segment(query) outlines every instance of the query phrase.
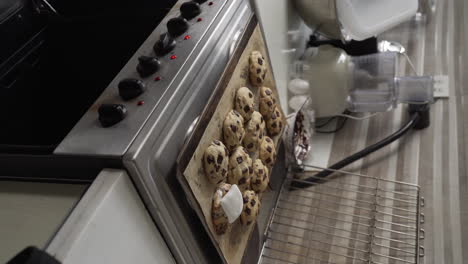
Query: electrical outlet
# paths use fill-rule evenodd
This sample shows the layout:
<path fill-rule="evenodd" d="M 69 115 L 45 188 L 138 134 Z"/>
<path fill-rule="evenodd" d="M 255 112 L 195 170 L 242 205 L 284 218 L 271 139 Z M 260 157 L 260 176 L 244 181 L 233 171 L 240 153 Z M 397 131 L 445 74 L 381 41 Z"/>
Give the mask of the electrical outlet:
<path fill-rule="evenodd" d="M 437 75 L 439 76 L 434 76 L 434 98 L 448 98 L 450 93 L 449 90 L 449 76 L 447 75 Z"/>

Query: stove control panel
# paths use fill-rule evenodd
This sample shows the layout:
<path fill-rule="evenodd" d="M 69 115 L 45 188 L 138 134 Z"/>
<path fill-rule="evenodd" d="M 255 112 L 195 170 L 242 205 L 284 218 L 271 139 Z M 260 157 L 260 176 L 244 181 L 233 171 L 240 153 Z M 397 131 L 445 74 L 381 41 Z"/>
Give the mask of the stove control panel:
<path fill-rule="evenodd" d="M 56 154 L 86 154 L 91 153 L 95 155 L 122 155 L 145 124 L 150 115 L 154 112 L 162 111 L 169 102 L 174 99 L 175 94 L 184 94 L 179 85 L 187 71 L 193 71 L 190 66 L 200 58 L 212 53 L 215 44 L 225 37 L 221 36 L 229 25 L 225 20 L 224 13 L 234 13 L 238 1 L 226 0 L 180 0 L 174 6 L 120 72 L 109 85 L 86 114 L 81 119 L 55 151 Z M 98 150 L 96 145 L 109 140 L 109 138 L 119 138 L 118 142 L 113 142 Z M 207 48 L 207 43 L 212 43 L 211 48 Z"/>

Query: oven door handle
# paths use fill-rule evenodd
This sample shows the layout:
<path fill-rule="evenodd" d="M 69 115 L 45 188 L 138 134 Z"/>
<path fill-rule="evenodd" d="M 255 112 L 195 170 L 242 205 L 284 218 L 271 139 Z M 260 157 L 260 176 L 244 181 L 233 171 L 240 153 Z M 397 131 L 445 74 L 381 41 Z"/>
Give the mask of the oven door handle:
<path fill-rule="evenodd" d="M 243 31 L 239 29 L 239 30 L 236 31 L 232 38 L 230 47 L 229 48 L 229 57 L 230 59 L 233 55 L 235 51 L 237 46 L 239 43 L 240 42 Z"/>
<path fill-rule="evenodd" d="M 198 123 L 200 116 L 197 116 L 192 122 L 188 129 L 187 130 L 187 131 L 184 138 L 184 144 L 185 144 L 192 134 L 195 128 Z"/>

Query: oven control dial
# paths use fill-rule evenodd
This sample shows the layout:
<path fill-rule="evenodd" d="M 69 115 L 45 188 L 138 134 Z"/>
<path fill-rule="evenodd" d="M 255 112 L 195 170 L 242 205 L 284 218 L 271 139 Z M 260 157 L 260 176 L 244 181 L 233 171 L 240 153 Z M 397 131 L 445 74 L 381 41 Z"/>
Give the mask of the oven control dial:
<path fill-rule="evenodd" d="M 138 59 L 139 63 L 137 67 L 137 71 L 142 78 L 147 77 L 158 71 L 160 67 L 160 63 L 159 60 L 153 57 L 145 56 L 140 56 Z"/>
<path fill-rule="evenodd" d="M 99 120 L 100 122 L 103 127 L 109 127 L 114 125 L 118 123 L 124 119 L 127 113 L 127 110 L 125 106 L 120 104 L 103 104 L 98 108 Z"/>
<path fill-rule="evenodd" d="M 199 4 L 197 2 L 191 1 L 190 2 L 186 2 L 182 4 L 180 8 L 181 16 L 188 20 L 189 20 L 197 16 L 201 13 L 201 9 Z"/>
<path fill-rule="evenodd" d="M 153 47 L 153 49 L 155 53 L 157 56 L 161 56 L 165 55 L 174 49 L 176 45 L 176 41 L 170 36 L 166 33 L 162 33 L 164 34 L 161 34 L 159 39 L 155 44 Z"/>
<path fill-rule="evenodd" d="M 179 36 L 188 30 L 189 26 L 189 25 L 186 19 L 182 17 L 177 17 L 169 20 L 167 24 L 167 28 L 170 35 L 170 36 L 175 37 Z"/>
<path fill-rule="evenodd" d="M 122 99 L 126 101 L 137 97 L 143 93 L 145 87 L 144 83 L 140 80 L 132 78 L 128 78 L 121 81 L 118 85 L 119 94 Z"/>

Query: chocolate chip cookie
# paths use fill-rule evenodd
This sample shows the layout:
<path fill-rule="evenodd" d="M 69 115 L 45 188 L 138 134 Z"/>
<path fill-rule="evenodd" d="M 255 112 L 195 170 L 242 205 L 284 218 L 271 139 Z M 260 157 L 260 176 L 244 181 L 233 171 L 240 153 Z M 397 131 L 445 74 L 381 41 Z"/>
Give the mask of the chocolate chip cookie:
<path fill-rule="evenodd" d="M 230 225 L 227 217 L 221 205 L 221 200 L 229 191 L 232 185 L 224 183 L 220 183 L 217 187 L 212 200 L 212 209 L 211 213 L 213 225 L 215 232 L 219 235 L 225 234 Z"/>
<path fill-rule="evenodd" d="M 258 51 L 253 51 L 250 56 L 249 61 L 249 74 L 252 85 L 257 86 L 261 86 L 264 82 L 266 77 L 267 69 L 267 65 L 265 59 L 262 54 Z"/>
<path fill-rule="evenodd" d="M 243 146 L 238 146 L 232 153 L 229 160 L 229 165 L 228 182 L 231 184 L 237 184 L 240 190 L 243 191 L 250 188 L 251 179 L 253 172 L 252 161 L 247 151 Z"/>
<path fill-rule="evenodd" d="M 274 110 L 276 107 L 276 100 L 272 90 L 270 88 L 266 87 L 262 87 L 260 88 L 259 109 L 261 114 L 265 117 L 269 116 Z"/>
<path fill-rule="evenodd" d="M 242 87 L 238 89 L 236 93 L 234 105 L 235 105 L 235 110 L 241 114 L 244 119 L 244 122 L 248 122 L 251 118 L 252 113 L 254 112 L 254 96 L 250 89 L 246 87 Z"/>
<path fill-rule="evenodd" d="M 259 159 L 258 159 L 254 161 L 253 166 L 254 171 L 251 182 L 251 189 L 257 192 L 260 193 L 265 191 L 268 185 L 269 181 L 269 170 L 267 166 Z"/>
<path fill-rule="evenodd" d="M 267 120 L 266 123 L 268 132 L 270 136 L 275 136 L 279 134 L 282 130 L 284 125 L 283 123 L 283 119 L 282 114 L 279 110 L 278 107 L 275 107 L 274 111 L 270 114 L 267 116 Z"/>
<path fill-rule="evenodd" d="M 252 117 L 248 123 L 246 123 L 245 128 L 245 136 L 243 140 L 243 145 L 248 151 L 252 153 L 257 151 L 258 149 L 260 139 L 263 138 L 265 129 L 265 123 L 262 116 L 259 112 L 255 111 L 254 113 L 253 111 Z"/>
<path fill-rule="evenodd" d="M 223 132 L 224 142 L 229 150 L 234 150 L 237 146 L 241 145 L 245 133 L 244 126 L 244 120 L 240 113 L 235 110 L 231 110 L 226 117 L 223 124 Z"/>
<path fill-rule="evenodd" d="M 276 151 L 274 141 L 270 138 L 266 136 L 265 136 L 260 146 L 259 156 L 263 163 L 270 168 L 273 167 L 274 163 L 276 159 Z"/>
<path fill-rule="evenodd" d="M 228 151 L 226 147 L 222 142 L 218 140 L 214 140 L 206 149 L 204 153 L 203 160 L 204 170 L 206 175 L 211 183 L 218 184 L 226 181 L 228 173 L 229 155 Z"/>
<path fill-rule="evenodd" d="M 243 211 L 240 218 L 242 224 L 245 225 L 249 225 L 255 222 L 259 213 L 260 203 L 259 199 L 257 195 L 254 191 L 248 190 L 243 193 L 243 200 L 244 204 Z"/>

